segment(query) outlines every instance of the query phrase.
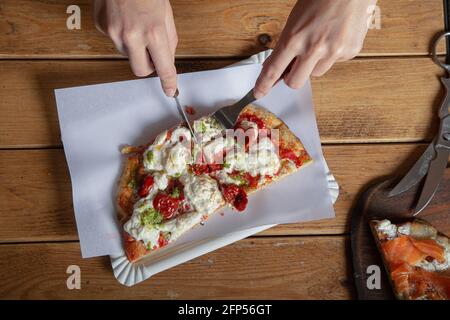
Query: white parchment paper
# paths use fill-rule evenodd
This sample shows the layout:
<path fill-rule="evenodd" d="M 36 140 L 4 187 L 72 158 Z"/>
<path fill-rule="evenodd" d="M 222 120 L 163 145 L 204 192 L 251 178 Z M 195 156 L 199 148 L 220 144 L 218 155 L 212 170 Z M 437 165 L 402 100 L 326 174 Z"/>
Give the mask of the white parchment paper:
<path fill-rule="evenodd" d="M 62 139 L 72 182 L 74 208 L 83 257 L 123 254 L 121 230 L 116 220 L 115 197 L 117 181 L 122 169 L 123 159 L 119 151 L 124 144 L 140 145 L 149 142 L 161 131 L 175 125 L 180 121 L 174 100 L 164 96 L 157 78 L 135 80 L 55 90 Z M 299 137 L 314 160 L 313 164 L 250 197 L 248 207 L 244 213 L 226 210 L 224 215 L 214 215 L 204 225 L 195 228 L 170 246 L 181 246 L 187 243 L 259 226 L 307 221 L 335 217 L 328 188 L 323 157 L 312 102 L 310 83 L 300 90 L 292 90 L 280 82 L 266 97 L 255 103 L 269 109 L 286 122 L 293 132 Z M 261 65 L 248 65 L 217 70 L 189 73 L 179 75 L 180 100 L 183 104 L 196 106 L 196 117 L 207 114 L 242 97 L 253 85 L 261 69 Z"/>

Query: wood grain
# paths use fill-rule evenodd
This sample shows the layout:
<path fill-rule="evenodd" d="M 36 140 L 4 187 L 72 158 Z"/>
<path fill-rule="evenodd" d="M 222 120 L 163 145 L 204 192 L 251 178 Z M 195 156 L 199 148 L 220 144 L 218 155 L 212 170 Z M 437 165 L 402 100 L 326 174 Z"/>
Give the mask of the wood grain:
<path fill-rule="evenodd" d="M 70 180 L 63 152 L 60 148 L 46 150 L 4 150 L 0 151 L 0 219 L 0 242 L 15 242 L 77 240 L 77 235 L 72 204 L 72 197 Z M 298 224 L 281 225 L 266 231 L 262 235 L 342 234 L 349 231 L 349 213 L 360 191 L 370 182 L 380 176 L 392 174 L 398 170 L 405 171 L 407 167 L 415 161 L 423 150 L 424 145 L 407 144 L 397 145 L 357 145 L 325 146 L 324 153 L 330 167 L 340 185 L 340 198 L 335 206 L 337 217 L 334 219 Z"/>
<path fill-rule="evenodd" d="M 443 93 L 438 77 L 441 73 L 440 69 L 433 64 L 430 58 L 391 58 L 389 59 L 360 59 L 338 64 L 325 76 L 313 79 L 312 83 L 314 100 L 321 137 L 324 143 L 361 142 L 395 142 L 431 140 L 437 129 L 437 108 Z M 126 61 L 0 61 L 0 131 L 0 148 L 61 146 L 61 142 L 53 89 L 58 88 L 123 80 L 134 79 Z M 177 64 L 180 72 L 220 68 L 236 60 L 182 60 Z"/>
<path fill-rule="evenodd" d="M 108 258 L 81 259 L 78 243 L 0 245 L 0 267 L 2 271 L 0 275 L 0 299 L 347 299 L 353 296 L 348 260 L 348 239 L 343 236 L 334 237 L 291 237 L 247 239 L 233 244 L 158 274 L 142 283 L 130 288 L 120 285 L 113 276 L 110 263 Z M 66 286 L 67 277 L 66 270 L 69 265 L 78 265 L 81 270 L 81 290 L 68 290 Z"/>
<path fill-rule="evenodd" d="M 217 0 L 212 2 L 205 0 L 172 0 L 172 4 L 180 41 L 177 50 L 177 57 L 199 57 L 212 56 L 216 57 L 247 56 L 269 47 L 273 47 L 296 0 Z M 85 0 L 72 1 L 28 0 L 3 0 L 0 5 L 0 57 L 7 58 L 84 58 L 119 57 L 111 41 L 96 30 L 91 19 L 91 1 Z M 443 14 L 442 1 L 432 0 L 380 0 L 381 28 L 369 30 L 362 55 L 421 55 L 428 54 L 431 40 L 435 34 L 443 29 Z M 66 26 L 66 8 L 72 4 L 80 5 L 81 11 L 81 30 L 68 30 Z M 259 41 L 261 35 L 268 35 L 271 40 L 267 43 Z"/>

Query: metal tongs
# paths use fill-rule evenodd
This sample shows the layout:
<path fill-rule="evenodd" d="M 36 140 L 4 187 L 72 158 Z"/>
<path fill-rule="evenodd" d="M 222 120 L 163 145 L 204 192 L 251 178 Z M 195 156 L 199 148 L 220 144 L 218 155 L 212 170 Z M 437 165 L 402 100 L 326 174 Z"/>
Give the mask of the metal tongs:
<path fill-rule="evenodd" d="M 430 202 L 433 198 L 438 188 L 445 170 L 447 168 L 450 151 L 450 57 L 450 48 L 447 46 L 447 62 L 441 61 L 437 54 L 437 46 L 442 39 L 450 36 L 450 30 L 440 35 L 435 41 L 432 53 L 433 61 L 446 71 L 446 77 L 442 77 L 441 81 L 445 88 L 446 95 L 439 110 L 440 126 L 439 132 L 419 159 L 402 180 L 389 192 L 388 196 L 391 197 L 398 195 L 412 188 L 425 177 L 425 181 L 418 201 L 414 211 L 414 216 L 420 213 Z"/>

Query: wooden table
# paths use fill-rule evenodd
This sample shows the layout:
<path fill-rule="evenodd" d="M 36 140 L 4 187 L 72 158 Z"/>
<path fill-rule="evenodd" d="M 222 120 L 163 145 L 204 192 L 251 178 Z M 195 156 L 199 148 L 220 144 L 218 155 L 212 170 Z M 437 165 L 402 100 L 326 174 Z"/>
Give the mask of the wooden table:
<path fill-rule="evenodd" d="M 441 73 L 428 56 L 429 46 L 434 35 L 443 29 L 443 9 L 441 0 L 380 0 L 381 29 L 370 30 L 361 55 L 352 61 L 338 64 L 324 77 L 312 81 L 315 105 L 325 156 L 341 187 L 340 197 L 335 206 L 336 219 L 308 223 L 279 226 L 163 272 L 132 288 L 123 287 L 114 279 L 108 257 L 82 260 L 73 213 L 70 179 L 61 143 L 53 90 L 57 88 L 122 80 L 133 79 L 127 61 L 117 54 L 111 42 L 96 31 L 90 18 L 90 1 L 1 0 L 0 6 L 0 297 L 34 299 L 54 298 L 71 299 L 136 298 L 165 299 L 230 298 L 346 299 L 354 297 L 348 237 L 350 214 L 358 195 L 368 183 L 380 177 L 404 172 L 420 154 L 437 129 L 436 109 L 442 93 L 438 77 Z M 219 68 L 274 45 L 294 1 L 264 0 L 228 0 L 204 1 L 172 0 L 180 41 L 177 51 L 177 67 L 182 72 Z M 67 30 L 66 25 L 66 7 L 71 4 L 80 5 L 82 17 L 81 30 Z M 68 290 L 66 286 L 66 268 L 70 265 L 79 265 L 81 269 L 81 290 Z"/>

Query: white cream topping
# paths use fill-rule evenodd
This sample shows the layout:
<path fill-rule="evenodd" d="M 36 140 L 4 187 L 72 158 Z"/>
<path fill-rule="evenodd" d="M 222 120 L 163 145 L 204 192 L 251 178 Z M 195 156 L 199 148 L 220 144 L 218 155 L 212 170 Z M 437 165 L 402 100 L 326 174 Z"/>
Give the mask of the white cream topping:
<path fill-rule="evenodd" d="M 144 166 L 147 171 L 160 171 L 164 170 L 167 175 L 171 176 L 180 175 L 186 171 L 188 164 L 192 163 L 191 150 L 191 145 L 190 141 L 191 137 L 189 130 L 183 127 L 179 127 L 172 132 L 170 139 L 167 139 L 167 131 L 156 138 L 154 143 L 145 151 L 143 159 L 144 159 Z"/>
<path fill-rule="evenodd" d="M 207 164 L 208 163 L 221 163 L 226 159 L 223 159 L 223 151 L 226 147 L 225 140 L 223 137 L 218 137 L 220 138 L 216 138 L 209 142 L 204 144 L 202 149 L 203 151 L 204 158 Z"/>
<path fill-rule="evenodd" d="M 239 149 L 227 154 L 225 162 L 227 166 L 225 169 L 226 172 L 239 171 L 249 172 L 253 176 L 262 175 L 262 176 L 266 175 L 273 176 L 279 171 L 281 164 L 280 159 L 275 151 L 275 147 L 270 138 L 265 137 L 251 145 L 248 154 L 241 149 Z"/>
<path fill-rule="evenodd" d="M 193 129 L 196 134 L 199 138 L 199 142 L 205 142 L 210 141 L 217 136 L 221 136 L 224 129 L 225 128 L 212 117 L 204 117 L 197 120 L 193 122 Z"/>
<path fill-rule="evenodd" d="M 388 220 L 386 219 L 381 221 L 380 221 L 377 226 L 377 230 L 382 233 L 386 235 L 389 240 L 390 240 L 396 237 L 397 233 L 397 227 Z"/>
<path fill-rule="evenodd" d="M 224 204 L 224 201 L 216 180 L 206 175 L 201 175 L 197 176 L 193 175 L 186 175 L 181 177 L 181 181 L 184 185 L 184 193 L 185 195 L 196 210 L 205 214 L 208 215 L 214 212 L 218 208 Z"/>
<path fill-rule="evenodd" d="M 168 185 L 168 180 L 167 175 L 162 172 L 155 172 L 154 174 L 153 172 L 154 184 L 159 190 L 165 190 Z"/>
<path fill-rule="evenodd" d="M 399 233 L 403 235 L 410 235 L 411 231 L 411 224 L 408 222 L 409 223 L 405 223 L 397 227 L 398 234 Z"/>

